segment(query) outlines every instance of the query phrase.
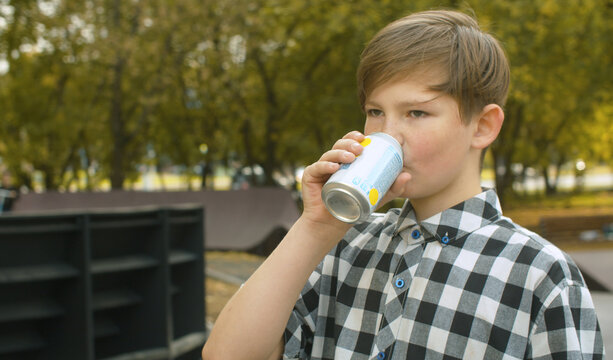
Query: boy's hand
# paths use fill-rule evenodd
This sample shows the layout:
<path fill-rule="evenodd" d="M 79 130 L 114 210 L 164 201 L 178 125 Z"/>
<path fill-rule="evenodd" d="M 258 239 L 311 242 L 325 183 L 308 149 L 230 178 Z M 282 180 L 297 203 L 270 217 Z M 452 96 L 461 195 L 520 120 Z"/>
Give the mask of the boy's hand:
<path fill-rule="evenodd" d="M 321 195 L 323 186 L 333 173 L 339 169 L 341 163 L 351 163 L 363 150 L 363 146 L 359 144 L 365 139 L 365 135 L 358 131 L 352 131 L 336 142 L 332 149 L 323 154 L 318 161 L 305 168 L 302 179 L 302 190 L 304 209 L 302 218 L 315 224 L 330 225 L 345 232 L 351 225 L 344 223 L 333 217 L 325 207 Z M 406 185 L 411 178 L 410 174 L 406 172 L 402 172 L 394 182 L 391 187 L 377 206 L 380 207 L 392 200 L 404 194 Z"/>
<path fill-rule="evenodd" d="M 361 154 L 363 147 L 360 143 L 366 137 L 360 132 L 356 131 L 352 131 L 336 142 L 331 150 L 324 153 L 318 161 L 305 168 L 302 179 L 302 192 L 304 208 L 302 218 L 316 224 L 331 225 L 345 231 L 351 226 L 342 222 L 331 215 L 325 207 L 321 195 L 323 186 L 333 173 L 339 169 L 341 163 L 350 163 L 354 161 L 357 155 Z"/>

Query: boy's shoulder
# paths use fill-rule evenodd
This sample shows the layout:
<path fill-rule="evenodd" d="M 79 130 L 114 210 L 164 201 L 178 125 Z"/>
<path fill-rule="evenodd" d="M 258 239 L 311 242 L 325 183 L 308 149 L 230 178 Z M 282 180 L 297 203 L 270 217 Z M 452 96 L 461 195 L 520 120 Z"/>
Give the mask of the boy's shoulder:
<path fill-rule="evenodd" d="M 508 217 L 501 216 L 498 220 L 489 225 L 498 228 L 490 236 L 489 242 L 491 247 L 495 247 L 495 242 L 504 242 L 504 250 L 497 256 L 503 256 L 512 262 L 515 269 L 529 268 L 531 272 L 539 272 L 541 276 L 533 278 L 542 280 L 547 279 L 551 282 L 550 286 L 563 287 L 571 285 L 585 286 L 584 280 L 577 265 L 571 257 L 557 246 L 538 234 L 516 223 Z M 488 233 L 492 229 L 484 231 Z"/>
<path fill-rule="evenodd" d="M 511 245 L 518 245 L 530 248 L 544 256 L 554 259 L 561 259 L 563 260 L 570 259 L 568 255 L 557 246 L 546 239 L 539 234 L 516 223 L 510 218 L 502 215 L 497 221 L 493 222 L 494 225 L 504 229 L 511 233 L 508 235 L 508 243 Z"/>

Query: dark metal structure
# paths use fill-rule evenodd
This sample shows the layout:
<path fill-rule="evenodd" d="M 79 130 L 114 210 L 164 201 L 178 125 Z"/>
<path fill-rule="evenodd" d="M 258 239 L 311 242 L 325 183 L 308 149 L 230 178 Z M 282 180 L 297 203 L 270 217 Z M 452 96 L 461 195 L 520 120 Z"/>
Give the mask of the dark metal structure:
<path fill-rule="evenodd" d="M 203 227 L 204 211 L 202 206 L 183 206 L 179 207 L 157 207 L 90 211 L 0 215 L 0 359 L 124 359 L 196 359 L 205 340 L 204 264 L 203 250 L 204 238 Z"/>

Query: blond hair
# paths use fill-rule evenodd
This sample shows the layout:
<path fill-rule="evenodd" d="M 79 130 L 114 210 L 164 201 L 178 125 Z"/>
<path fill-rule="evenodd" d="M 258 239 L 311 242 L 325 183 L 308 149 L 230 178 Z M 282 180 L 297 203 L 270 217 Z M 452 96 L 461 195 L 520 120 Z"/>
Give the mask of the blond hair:
<path fill-rule="evenodd" d="M 446 72 L 446 81 L 432 86 L 432 90 L 444 92 L 456 99 L 463 122 L 468 123 L 473 114 L 479 113 L 485 105 L 493 103 L 503 106 L 506 100 L 510 78 L 510 72 L 508 62 L 501 46 L 495 38 L 481 30 L 475 19 L 468 15 L 456 11 L 440 10 L 434 10 L 416 13 L 402 18 L 391 23 L 378 32 L 368 44 L 362 53 L 357 72 L 358 94 L 362 108 L 367 97 L 376 87 L 386 82 L 408 76 L 417 72 L 433 70 Z"/>

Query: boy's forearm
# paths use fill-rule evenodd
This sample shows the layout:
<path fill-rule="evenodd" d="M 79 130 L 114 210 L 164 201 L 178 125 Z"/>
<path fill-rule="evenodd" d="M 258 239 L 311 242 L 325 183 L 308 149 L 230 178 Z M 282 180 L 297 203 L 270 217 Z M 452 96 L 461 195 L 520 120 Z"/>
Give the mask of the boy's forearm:
<path fill-rule="evenodd" d="M 280 342 L 292 310 L 307 279 L 322 259 L 338 242 L 351 226 L 334 219 L 326 209 L 321 198 L 322 187 L 331 174 L 338 170 L 341 163 L 351 162 L 360 154 L 363 147 L 358 144 L 365 138 L 363 134 L 354 131 L 349 133 L 335 143 L 332 149 L 323 154 L 318 161 L 305 168 L 302 179 L 302 189 L 304 210 L 302 215 L 276 249 L 227 304 L 220 314 L 203 350 L 203 358 L 207 360 L 216 359 L 268 359 L 283 346 Z"/>
<path fill-rule="evenodd" d="M 294 225 L 276 249 L 232 298 L 224 308 L 217 319 L 215 326 L 203 350 L 203 358 L 207 360 L 216 358 L 233 359 L 266 359 L 277 348 L 294 305 L 309 276 L 321 260 L 336 245 L 350 226 L 338 225 L 313 224 L 301 218 Z"/>

